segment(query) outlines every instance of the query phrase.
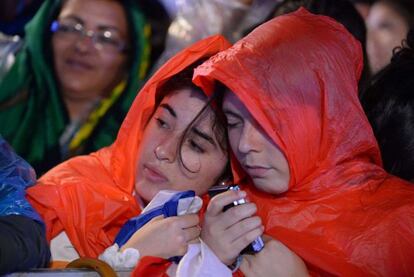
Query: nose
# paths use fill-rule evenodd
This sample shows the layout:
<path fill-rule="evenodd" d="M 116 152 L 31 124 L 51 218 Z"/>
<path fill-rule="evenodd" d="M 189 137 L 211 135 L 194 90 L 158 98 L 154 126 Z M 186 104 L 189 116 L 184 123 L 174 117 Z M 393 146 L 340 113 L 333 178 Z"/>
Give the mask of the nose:
<path fill-rule="evenodd" d="M 238 151 L 245 154 L 252 151 L 255 152 L 259 152 L 260 148 L 260 136 L 261 136 L 259 131 L 254 125 L 249 122 L 246 122 L 243 127 L 243 129 L 241 133 L 238 145 Z"/>
<path fill-rule="evenodd" d="M 75 46 L 76 50 L 81 53 L 86 53 L 95 48 L 95 44 L 93 39 L 93 35 L 87 32 L 81 36 L 80 36 L 78 41 L 76 41 Z"/>
<path fill-rule="evenodd" d="M 179 139 L 175 137 L 168 137 L 161 141 L 158 145 L 154 150 L 154 153 L 157 159 L 161 161 L 165 161 L 171 163 L 175 161 L 177 155 L 177 151 L 179 142 Z"/>

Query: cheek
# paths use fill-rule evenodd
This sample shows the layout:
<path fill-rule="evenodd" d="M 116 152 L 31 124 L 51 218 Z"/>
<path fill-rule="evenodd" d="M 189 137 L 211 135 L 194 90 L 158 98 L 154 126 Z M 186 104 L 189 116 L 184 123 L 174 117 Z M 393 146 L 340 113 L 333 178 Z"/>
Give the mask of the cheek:
<path fill-rule="evenodd" d="M 61 67 L 62 62 L 64 59 L 64 54 L 65 50 L 67 47 L 66 43 L 54 38 L 52 38 L 52 46 L 54 65 L 56 70 L 58 75 L 59 75 L 60 65 Z"/>
<path fill-rule="evenodd" d="M 115 76 L 125 72 L 126 68 L 126 64 L 127 62 L 125 57 L 118 54 L 118 56 L 105 56 L 101 57 L 100 66 L 100 70 L 106 77 L 107 79 L 107 76 Z"/>
<path fill-rule="evenodd" d="M 198 172 L 191 173 L 187 175 L 185 175 L 181 172 L 176 180 L 180 179 L 179 184 L 176 185 L 181 185 L 180 190 L 194 190 L 198 196 L 206 193 L 209 188 L 215 184 L 217 180 L 221 175 L 227 164 L 227 158 L 222 155 L 218 156 L 213 156 L 198 158 L 200 166 Z"/>
<path fill-rule="evenodd" d="M 237 151 L 239 143 L 240 137 L 240 133 L 234 130 L 230 131 L 228 131 L 228 137 L 230 146 L 233 152 L 237 154 L 238 151 Z"/>
<path fill-rule="evenodd" d="M 289 174 L 289 167 L 288 162 L 285 156 L 281 150 L 276 146 L 271 145 L 273 149 L 271 149 L 269 148 L 267 152 L 270 153 L 270 157 L 273 159 L 276 166 L 284 175 Z"/>
<path fill-rule="evenodd" d="M 192 150 L 188 149 L 183 149 L 179 154 L 181 155 L 178 155 L 176 160 L 177 162 L 178 163 L 182 165 L 183 169 L 189 171 L 190 176 L 195 174 L 199 175 L 195 173 L 193 174 L 190 172 L 199 172 L 203 170 L 202 168 L 203 166 L 203 160 L 201 156 L 200 158 L 200 154 L 197 153 Z"/>
<path fill-rule="evenodd" d="M 200 185 L 198 190 L 200 195 L 201 194 L 206 193 L 209 188 L 214 185 L 216 185 L 216 183 L 221 176 L 227 164 L 228 160 L 226 156 L 222 155 L 212 158 L 203 161 L 204 167 L 203 172 L 200 174 L 202 179 L 202 183 Z"/>
<path fill-rule="evenodd" d="M 52 47 L 53 53 L 55 57 L 59 57 L 59 54 L 61 54 L 62 45 L 61 41 L 56 38 L 57 37 L 52 37 L 51 43 L 52 41 Z"/>
<path fill-rule="evenodd" d="M 154 153 L 154 149 L 157 144 L 156 135 L 152 130 L 151 128 L 147 128 L 144 132 L 144 134 L 139 144 L 137 155 L 137 158 L 138 164 L 142 164 L 144 162 L 149 158 L 150 158 L 151 153 Z"/>
<path fill-rule="evenodd" d="M 396 27 L 396 28 L 392 35 L 393 35 L 393 39 L 395 43 L 395 46 L 399 46 L 406 37 L 409 30 L 407 26 L 402 22 Z"/>
<path fill-rule="evenodd" d="M 96 64 L 97 66 L 93 78 L 88 77 L 89 80 L 93 79 L 93 83 L 90 84 L 100 89 L 100 90 L 104 90 L 111 89 L 119 83 L 124 77 L 126 73 L 126 64 L 125 59 L 117 58 L 112 57 L 112 58 L 105 57 L 101 57 L 96 60 Z"/>

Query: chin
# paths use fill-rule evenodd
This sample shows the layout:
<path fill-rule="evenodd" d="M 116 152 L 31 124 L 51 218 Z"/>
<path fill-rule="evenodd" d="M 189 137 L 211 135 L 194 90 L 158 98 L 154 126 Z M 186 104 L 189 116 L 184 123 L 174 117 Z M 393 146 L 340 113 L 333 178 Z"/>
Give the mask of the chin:
<path fill-rule="evenodd" d="M 254 184 L 257 189 L 263 192 L 268 193 L 274 195 L 282 194 L 288 190 L 288 186 L 273 183 L 268 181 L 269 180 L 261 179 L 253 179 Z"/>
<path fill-rule="evenodd" d="M 148 186 L 148 184 L 144 184 L 140 183 L 142 184 L 136 184 L 135 186 L 135 190 L 136 194 L 145 202 L 146 205 L 148 203 L 153 199 L 157 192 L 154 192 L 143 187 Z"/>

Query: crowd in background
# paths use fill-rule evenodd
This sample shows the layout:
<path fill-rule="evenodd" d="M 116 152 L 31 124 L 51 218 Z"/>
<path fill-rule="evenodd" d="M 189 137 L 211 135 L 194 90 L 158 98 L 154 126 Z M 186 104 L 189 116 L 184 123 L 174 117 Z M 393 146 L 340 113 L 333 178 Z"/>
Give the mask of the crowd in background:
<path fill-rule="evenodd" d="M 74 236 L 71 229 L 63 223 L 52 231 L 48 229 L 50 223 L 62 217 L 58 214 L 54 215 L 46 208 L 53 205 L 41 196 L 38 188 L 32 189 L 30 204 L 26 200 L 25 189 L 36 184 L 33 167 L 42 184 L 73 184 L 73 175 L 88 179 L 83 183 L 127 182 L 108 200 L 123 207 L 117 211 L 123 216 L 111 222 L 119 228 L 152 200 L 155 194 L 148 196 L 133 185 L 136 172 L 124 163 L 131 162 L 135 166 L 137 152 L 145 158 L 140 149 L 128 150 L 123 148 L 132 143 L 127 138 L 146 141 L 137 128 L 148 130 L 160 107 L 168 106 L 175 98 L 163 92 L 165 87 L 177 90 L 191 90 L 190 99 L 201 92 L 189 84 L 197 61 L 204 61 L 215 54 L 211 68 L 223 66 L 222 73 L 228 70 L 219 53 L 250 34 L 259 26 L 276 18 L 296 11 L 302 7 L 314 14 L 330 17 L 341 24 L 358 42 L 355 47 L 360 47 L 362 62 L 357 71 L 357 105 L 361 105 L 370 125 L 359 125 L 361 134 L 373 135 L 381 157 L 370 156 L 374 164 L 379 164 L 388 173 L 409 182 L 414 182 L 414 42 L 414 2 L 410 0 L 134 0 L 25 0 L 13 1 L 5 0 L 0 3 L 0 164 L 0 234 L 0 274 L 38 267 L 47 267 L 51 254 L 45 238 L 63 244 L 76 237 L 78 241 L 74 245 L 78 247 L 85 234 Z M 216 159 L 230 148 L 222 137 L 226 131 L 217 131 L 216 127 L 226 129 L 226 123 L 220 122 L 221 112 L 205 109 L 211 101 L 198 95 L 202 107 L 196 118 L 205 112 L 218 113 L 213 125 L 210 139 L 218 150 Z M 115 228 L 97 250 L 89 250 L 87 246 L 70 258 L 88 255 L 96 256 L 106 249 L 115 233 Z M 206 69 L 207 78 L 200 77 L 199 85 L 206 92 L 210 87 L 206 81 L 217 80 L 228 88 L 214 87 L 219 91 L 235 89 Z M 229 174 L 230 163 L 223 160 L 213 178 L 215 184 Z M 291 29 L 277 29 L 286 41 L 295 36 L 296 24 Z M 87 163 L 71 158 L 97 152 Z M 83 167 L 92 173 L 101 172 L 102 179 L 83 175 Z M 307 265 L 311 263 L 300 249 L 291 246 Z M 333 70 L 339 83 L 348 77 L 346 73 Z M 228 41 L 207 40 L 200 41 L 218 33 Z M 29 254 L 6 259 L 6 253 L 25 253 Z M 154 147 L 155 158 L 162 159 L 164 152 Z M 273 141 L 287 151 L 286 144 L 272 137 Z M 134 194 L 140 195 L 144 201 L 137 206 Z M 183 85 L 174 78 L 174 74 L 187 80 Z M 190 77 L 178 74 L 191 67 Z M 64 191 L 55 194 L 64 199 L 70 192 Z M 127 245 L 139 245 L 130 236 Z M 33 226 L 33 232 L 28 233 L 22 226 Z M 318 27 L 310 24 L 308 32 L 316 31 Z M 254 62 L 246 62 L 246 67 L 255 68 Z M 174 143 L 185 146 L 185 138 Z M 275 60 L 270 63 L 269 69 L 281 60 Z M 199 221 L 191 223 L 189 228 L 195 228 Z M 247 100 L 243 103 L 254 114 Z M 76 193 L 90 194 L 83 188 Z M 128 204 L 117 202 L 122 196 Z M 236 258 L 230 255 L 230 267 Z M 105 193 L 111 194 L 111 188 L 104 188 Z M 156 98 L 154 103 L 149 100 L 148 95 Z M 230 159 L 234 176 L 234 161 Z M 262 127 L 269 134 L 268 125 Z M 197 196 L 207 191 L 196 191 Z M 102 239 L 101 235 L 93 233 L 97 238 Z M 52 250 L 52 260 L 57 260 Z M 57 192 L 49 188 L 51 195 Z M 354 41 L 343 39 L 347 44 Z M 228 73 L 229 80 L 235 77 Z M 14 244 L 21 237 L 20 244 Z M 89 241 L 85 245 L 97 243 Z M 204 234 L 206 240 L 212 239 Z"/>

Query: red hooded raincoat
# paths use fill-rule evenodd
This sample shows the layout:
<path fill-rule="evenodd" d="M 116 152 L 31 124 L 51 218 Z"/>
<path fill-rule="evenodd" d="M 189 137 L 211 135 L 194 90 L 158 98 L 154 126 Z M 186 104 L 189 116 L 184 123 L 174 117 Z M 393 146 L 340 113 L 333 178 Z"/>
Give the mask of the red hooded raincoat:
<path fill-rule="evenodd" d="M 288 191 L 282 195 L 268 195 L 255 190 L 251 181 L 247 179 L 238 164 L 234 165 L 236 175 L 239 181 L 246 184 L 250 199 L 258 205 L 258 212 L 265 224 L 265 232 L 285 244 L 305 260 L 310 269 L 322 274 L 327 273 L 344 276 L 414 276 L 414 186 L 388 174 L 382 169 L 379 150 L 372 131 L 359 102 L 357 92 L 357 83 L 362 67 L 362 54 L 360 45 L 341 25 L 327 17 L 313 15 L 303 9 L 294 13 L 276 18 L 262 25 L 229 49 L 214 56 L 195 70 L 195 81 L 210 93 L 212 81 L 217 80 L 224 84 L 238 96 L 271 139 L 280 147 L 289 164 L 291 178 Z"/>

